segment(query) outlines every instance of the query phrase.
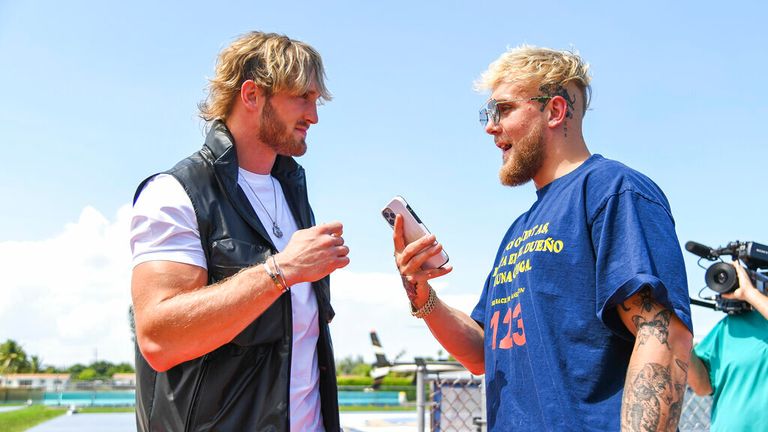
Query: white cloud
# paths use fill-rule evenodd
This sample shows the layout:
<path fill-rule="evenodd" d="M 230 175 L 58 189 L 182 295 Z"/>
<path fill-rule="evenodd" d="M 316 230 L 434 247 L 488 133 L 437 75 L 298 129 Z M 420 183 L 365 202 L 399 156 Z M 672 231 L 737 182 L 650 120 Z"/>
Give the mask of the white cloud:
<path fill-rule="evenodd" d="M 77 221 L 66 225 L 62 233 L 48 240 L 23 242 L 0 242 L 0 261 L 5 267 L 0 298 L 0 339 L 13 339 L 20 343 L 28 354 L 40 356 L 45 364 L 67 366 L 76 363 L 90 363 L 95 357 L 114 362 L 133 361 L 133 349 L 128 318 L 128 308 L 130 304 L 130 252 L 128 242 L 128 221 L 130 206 L 125 206 L 119 210 L 115 221 L 110 221 L 94 208 L 86 206 Z"/>

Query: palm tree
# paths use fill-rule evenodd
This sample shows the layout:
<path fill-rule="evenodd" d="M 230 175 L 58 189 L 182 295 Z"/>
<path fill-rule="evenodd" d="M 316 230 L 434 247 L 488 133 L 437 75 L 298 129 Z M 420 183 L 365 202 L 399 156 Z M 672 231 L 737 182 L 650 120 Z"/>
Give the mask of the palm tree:
<path fill-rule="evenodd" d="M 26 371 L 30 365 L 27 359 L 27 355 L 21 346 L 13 340 L 9 339 L 7 341 L 0 345 L 0 374 L 15 373 Z"/>
<path fill-rule="evenodd" d="M 33 355 L 31 356 L 30 356 L 28 372 L 33 373 L 37 373 L 41 372 L 42 364 L 42 362 L 39 356 Z"/>

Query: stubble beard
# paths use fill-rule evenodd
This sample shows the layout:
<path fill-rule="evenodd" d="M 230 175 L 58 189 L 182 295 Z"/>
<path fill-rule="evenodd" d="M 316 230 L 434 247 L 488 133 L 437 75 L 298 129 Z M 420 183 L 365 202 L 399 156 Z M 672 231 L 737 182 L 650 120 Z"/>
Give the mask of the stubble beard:
<path fill-rule="evenodd" d="M 543 135 L 543 128 L 537 125 L 531 129 L 529 133 L 518 141 L 513 143 L 512 154 L 505 155 L 503 164 L 499 172 L 500 182 L 506 186 L 517 186 L 522 185 L 532 180 L 543 164 L 545 157 L 545 149 Z"/>
<path fill-rule="evenodd" d="M 267 145 L 274 150 L 277 154 L 285 156 L 301 156 L 305 154 L 307 149 L 305 138 L 297 138 L 292 135 L 292 130 L 287 127 L 286 123 L 279 119 L 268 98 L 262 110 L 260 122 L 261 123 L 258 135 L 259 140 Z"/>

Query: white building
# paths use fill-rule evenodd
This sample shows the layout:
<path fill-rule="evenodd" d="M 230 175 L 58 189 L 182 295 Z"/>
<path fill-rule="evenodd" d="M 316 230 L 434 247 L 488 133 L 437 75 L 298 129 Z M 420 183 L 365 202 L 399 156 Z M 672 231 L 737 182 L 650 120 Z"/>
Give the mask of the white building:
<path fill-rule="evenodd" d="M 115 373 L 112 377 L 112 385 L 118 387 L 136 387 L 136 373 Z"/>
<path fill-rule="evenodd" d="M 30 388 L 43 389 L 47 391 L 59 391 L 64 389 L 69 384 L 70 378 L 69 374 L 32 373 L 28 374 L 12 374 L 0 375 L 0 386 L 10 388 Z"/>

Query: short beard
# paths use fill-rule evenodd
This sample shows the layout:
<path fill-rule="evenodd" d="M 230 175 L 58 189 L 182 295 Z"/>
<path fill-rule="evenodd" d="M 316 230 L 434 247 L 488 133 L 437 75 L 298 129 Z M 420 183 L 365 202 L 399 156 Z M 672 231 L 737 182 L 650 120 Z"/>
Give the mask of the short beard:
<path fill-rule="evenodd" d="M 517 186 L 522 185 L 530 181 L 542 167 L 545 157 L 545 149 L 543 135 L 543 128 L 539 126 L 535 126 L 525 137 L 514 143 L 512 148 L 513 154 L 508 156 L 505 160 L 499 172 L 499 177 L 502 184 L 508 186 Z"/>
<path fill-rule="evenodd" d="M 279 119 L 268 97 L 263 108 L 260 123 L 260 128 L 258 135 L 259 140 L 274 150 L 277 154 L 285 156 L 303 156 L 306 152 L 307 146 L 304 138 L 297 138 L 292 135 L 292 130 L 287 127 L 286 123 Z"/>

